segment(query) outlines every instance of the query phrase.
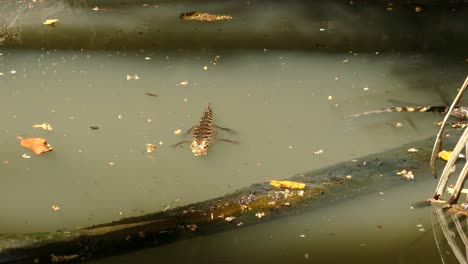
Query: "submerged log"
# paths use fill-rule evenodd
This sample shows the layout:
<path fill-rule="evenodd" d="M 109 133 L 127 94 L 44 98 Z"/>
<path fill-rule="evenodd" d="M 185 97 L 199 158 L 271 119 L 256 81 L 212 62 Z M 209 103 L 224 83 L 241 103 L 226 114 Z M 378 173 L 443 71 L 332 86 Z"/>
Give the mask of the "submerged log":
<path fill-rule="evenodd" d="M 416 177 L 431 177 L 428 163 L 430 158 L 432 139 L 428 139 L 381 153 L 374 154 L 291 177 L 287 180 L 305 183 L 306 187 L 301 190 L 277 189 L 268 182 L 253 185 L 222 197 L 164 211 L 137 217 L 125 218 L 114 222 L 81 229 L 62 230 L 54 232 L 27 234 L 10 234 L 0 235 L 0 263 L 31 263 L 76 262 L 98 257 L 120 254 L 133 250 L 156 246 L 182 239 L 187 239 L 199 235 L 205 235 L 221 231 L 239 228 L 300 212 L 309 208 L 322 207 L 338 201 L 346 200 L 358 195 L 409 182 L 395 173 L 405 169 L 412 172 Z M 410 147 L 420 148 L 418 152 L 407 152 Z"/>

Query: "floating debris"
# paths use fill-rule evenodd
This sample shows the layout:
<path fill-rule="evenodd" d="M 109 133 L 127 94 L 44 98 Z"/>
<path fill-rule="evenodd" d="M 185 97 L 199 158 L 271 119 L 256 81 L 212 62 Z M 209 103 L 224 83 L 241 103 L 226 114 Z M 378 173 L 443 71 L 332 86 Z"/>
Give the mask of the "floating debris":
<path fill-rule="evenodd" d="M 21 141 L 20 142 L 21 146 L 28 148 L 33 151 L 36 155 L 38 155 L 42 153 L 52 151 L 53 149 L 50 144 L 48 144 L 44 138 L 30 138 L 24 139 L 20 137 L 16 138 Z"/>
<path fill-rule="evenodd" d="M 331 101 L 332 100 L 334 99 L 333 96 L 330 95 L 330 97 L 329 95 L 327 99 Z"/>
<path fill-rule="evenodd" d="M 403 126 L 402 125 L 400 122 L 399 122 L 397 122 L 394 126 L 398 128 Z"/>
<path fill-rule="evenodd" d="M 414 173 L 413 175 L 412 171 L 406 171 L 404 168 L 402 171 L 395 173 L 398 175 L 399 175 L 408 180 L 413 180 L 414 178 Z"/>
<path fill-rule="evenodd" d="M 185 80 L 179 83 L 181 84 L 179 85 L 186 86 L 190 83 L 186 80 Z"/>
<path fill-rule="evenodd" d="M 282 181 L 270 180 L 270 185 L 276 187 L 276 188 L 295 189 L 303 189 L 305 188 L 305 184 L 304 183 L 289 181 Z"/>
<path fill-rule="evenodd" d="M 411 153 L 419 152 L 417 151 L 419 150 L 413 147 L 411 149 L 410 147 L 407 151 Z"/>
<path fill-rule="evenodd" d="M 126 78 L 128 80 L 138 80 L 141 78 L 136 74 L 132 75 L 134 76 L 130 75 L 127 75 Z"/>
<path fill-rule="evenodd" d="M 90 126 L 89 128 L 93 130 L 97 130 L 100 128 L 97 126 Z"/>
<path fill-rule="evenodd" d="M 155 151 L 157 148 L 155 144 L 151 144 L 147 143 L 149 144 L 145 144 L 146 151 L 147 153 L 151 153 Z"/>
<path fill-rule="evenodd" d="M 45 25 L 55 26 L 55 23 L 59 21 L 59 19 L 46 19 L 48 20 L 44 20 L 42 23 Z"/>
<path fill-rule="evenodd" d="M 27 154 L 25 152 L 22 156 L 22 157 L 28 159 L 32 157 Z"/>
<path fill-rule="evenodd" d="M 36 128 L 41 128 L 45 130 L 52 131 L 53 129 L 51 125 L 47 123 L 44 123 L 40 124 L 36 124 L 31 127 Z"/>
<path fill-rule="evenodd" d="M 178 129 L 174 131 L 174 134 L 178 135 L 182 133 L 182 130 L 180 129 Z"/>
<path fill-rule="evenodd" d="M 448 161 L 450 158 L 453 152 L 454 151 L 449 151 L 443 150 L 438 153 L 438 157 L 446 161 Z"/>
<path fill-rule="evenodd" d="M 144 92 L 144 95 L 154 97 L 158 97 L 158 95 L 153 93 L 148 92 Z"/>
<path fill-rule="evenodd" d="M 347 178 L 345 179 L 352 180 L 352 175 L 348 175 L 344 177 Z"/>
<path fill-rule="evenodd" d="M 187 13 L 183 13 L 180 15 L 180 19 L 185 20 L 205 21 L 206 22 L 219 21 L 228 20 L 232 19 L 232 16 L 228 15 L 220 15 L 207 13 L 199 12 L 189 12 Z"/>
<path fill-rule="evenodd" d="M 56 205 L 52 205 L 51 207 L 53 211 L 60 211 L 61 210 L 60 206 Z"/>
<path fill-rule="evenodd" d="M 314 152 L 314 155 L 318 155 L 323 154 L 323 151 L 325 150 L 321 149 L 319 150 Z"/>
<path fill-rule="evenodd" d="M 234 220 L 236 217 L 232 216 L 227 216 L 229 217 L 225 217 L 224 219 L 226 222 L 230 222 Z"/>
<path fill-rule="evenodd" d="M 58 263 L 64 262 L 68 262 L 76 259 L 80 257 L 81 256 L 77 254 L 71 255 L 65 255 L 59 256 L 52 254 L 51 255 L 51 262 Z"/>
<path fill-rule="evenodd" d="M 203 70 L 207 71 L 205 70 L 208 70 L 208 68 L 209 67 L 205 66 L 204 65 Z"/>
<path fill-rule="evenodd" d="M 263 212 L 257 212 L 255 215 L 256 217 L 260 219 L 265 216 L 265 213 Z"/>

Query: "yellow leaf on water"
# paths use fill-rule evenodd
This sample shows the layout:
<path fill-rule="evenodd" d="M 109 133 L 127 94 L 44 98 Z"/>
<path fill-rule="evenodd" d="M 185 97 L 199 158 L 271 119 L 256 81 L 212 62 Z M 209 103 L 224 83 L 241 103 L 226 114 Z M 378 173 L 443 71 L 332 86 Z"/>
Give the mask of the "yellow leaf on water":
<path fill-rule="evenodd" d="M 448 161 L 450 158 L 453 152 L 451 151 L 442 150 L 438 155 L 439 157 L 440 158 L 446 161 Z"/>
<path fill-rule="evenodd" d="M 47 25 L 52 25 L 59 21 L 59 19 L 48 19 L 42 22 L 44 23 L 42 24 Z"/>
<path fill-rule="evenodd" d="M 305 188 L 305 184 L 304 183 L 289 181 L 282 181 L 270 180 L 270 185 L 275 187 L 278 188 L 297 189 L 303 189 Z"/>

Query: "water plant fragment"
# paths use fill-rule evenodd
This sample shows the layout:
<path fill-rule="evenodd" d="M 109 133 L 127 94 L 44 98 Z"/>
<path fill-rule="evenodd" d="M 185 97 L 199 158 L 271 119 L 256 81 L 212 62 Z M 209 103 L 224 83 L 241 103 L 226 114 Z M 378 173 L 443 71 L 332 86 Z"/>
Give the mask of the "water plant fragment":
<path fill-rule="evenodd" d="M 20 140 L 20 145 L 31 150 L 37 155 L 42 154 L 42 153 L 52 151 L 53 149 L 50 144 L 48 144 L 46 140 L 43 138 L 28 138 L 24 139 L 20 137 L 17 138 Z"/>
<path fill-rule="evenodd" d="M 305 188 L 305 184 L 303 183 L 291 181 L 284 181 L 270 180 L 270 185 L 273 186 L 277 188 L 296 189 L 303 189 Z"/>

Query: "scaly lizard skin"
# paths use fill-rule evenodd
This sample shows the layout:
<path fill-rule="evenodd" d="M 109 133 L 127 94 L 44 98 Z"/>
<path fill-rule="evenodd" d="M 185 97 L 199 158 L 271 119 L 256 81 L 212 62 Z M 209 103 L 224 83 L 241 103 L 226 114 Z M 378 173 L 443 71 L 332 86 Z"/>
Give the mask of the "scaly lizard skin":
<path fill-rule="evenodd" d="M 389 112 L 428 112 L 443 113 L 447 113 L 449 107 L 445 106 L 419 106 L 415 107 L 405 106 L 403 107 L 393 107 L 376 110 L 360 113 L 350 116 L 352 118 L 368 115 Z M 458 120 L 463 120 L 468 119 L 468 106 L 460 106 L 454 108 L 450 115 L 458 118 Z"/>
<path fill-rule="evenodd" d="M 213 142 L 216 132 L 216 128 L 213 122 L 212 110 L 209 104 L 205 110 L 198 124 L 192 128 L 191 133 L 192 140 L 191 147 L 192 152 L 196 156 L 206 155 L 211 143 Z"/>

